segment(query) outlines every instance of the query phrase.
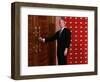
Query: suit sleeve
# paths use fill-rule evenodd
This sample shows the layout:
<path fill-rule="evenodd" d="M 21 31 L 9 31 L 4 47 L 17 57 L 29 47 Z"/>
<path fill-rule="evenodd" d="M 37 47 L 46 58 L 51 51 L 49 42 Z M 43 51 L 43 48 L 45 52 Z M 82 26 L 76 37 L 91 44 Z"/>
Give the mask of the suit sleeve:
<path fill-rule="evenodd" d="M 71 39 L 71 34 L 70 30 L 69 30 L 65 32 L 65 48 L 69 48 L 70 47 Z"/>
<path fill-rule="evenodd" d="M 47 37 L 45 38 L 45 42 L 48 42 L 56 40 L 58 36 L 58 32 L 56 32 L 53 36 Z"/>

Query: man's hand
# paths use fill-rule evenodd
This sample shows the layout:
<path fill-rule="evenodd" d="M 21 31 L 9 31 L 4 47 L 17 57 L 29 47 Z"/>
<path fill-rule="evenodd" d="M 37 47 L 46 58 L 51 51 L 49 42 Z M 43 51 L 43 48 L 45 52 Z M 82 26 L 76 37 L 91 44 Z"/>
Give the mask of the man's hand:
<path fill-rule="evenodd" d="M 40 41 L 44 43 L 45 41 L 45 39 L 41 37 L 39 37 L 39 41 Z"/>
<path fill-rule="evenodd" d="M 68 49 L 69 48 L 65 48 L 64 55 L 65 57 L 67 55 Z"/>

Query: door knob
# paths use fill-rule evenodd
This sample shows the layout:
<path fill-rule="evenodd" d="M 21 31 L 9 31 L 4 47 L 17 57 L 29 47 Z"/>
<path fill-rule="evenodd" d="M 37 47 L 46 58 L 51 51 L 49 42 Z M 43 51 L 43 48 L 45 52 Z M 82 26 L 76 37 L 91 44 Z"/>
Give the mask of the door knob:
<path fill-rule="evenodd" d="M 39 49 L 39 52 L 41 52 L 41 49 Z"/>
<path fill-rule="evenodd" d="M 35 46 L 33 46 L 33 49 L 35 49 Z"/>
<path fill-rule="evenodd" d="M 40 27 L 37 28 L 40 30 Z"/>
<path fill-rule="evenodd" d="M 35 28 L 36 31 L 37 29 L 37 27 L 33 27 Z"/>
<path fill-rule="evenodd" d="M 35 53 L 38 54 L 38 50 L 36 48 Z"/>

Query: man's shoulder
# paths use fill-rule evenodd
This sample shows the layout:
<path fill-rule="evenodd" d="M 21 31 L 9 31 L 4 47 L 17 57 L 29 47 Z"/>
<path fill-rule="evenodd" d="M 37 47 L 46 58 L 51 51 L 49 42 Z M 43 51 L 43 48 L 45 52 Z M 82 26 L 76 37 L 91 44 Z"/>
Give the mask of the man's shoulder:
<path fill-rule="evenodd" d="M 70 32 L 70 29 L 66 28 L 64 28 L 65 31 Z"/>

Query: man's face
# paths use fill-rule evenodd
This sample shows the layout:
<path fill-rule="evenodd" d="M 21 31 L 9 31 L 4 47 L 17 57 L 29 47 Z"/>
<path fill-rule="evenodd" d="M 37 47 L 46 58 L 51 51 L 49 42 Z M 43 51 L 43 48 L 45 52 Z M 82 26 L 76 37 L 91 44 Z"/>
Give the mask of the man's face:
<path fill-rule="evenodd" d="M 65 21 L 61 19 L 60 21 L 59 19 L 59 22 L 60 28 L 65 27 Z"/>

